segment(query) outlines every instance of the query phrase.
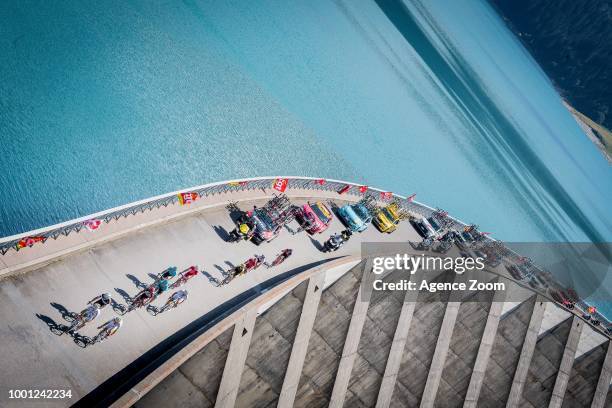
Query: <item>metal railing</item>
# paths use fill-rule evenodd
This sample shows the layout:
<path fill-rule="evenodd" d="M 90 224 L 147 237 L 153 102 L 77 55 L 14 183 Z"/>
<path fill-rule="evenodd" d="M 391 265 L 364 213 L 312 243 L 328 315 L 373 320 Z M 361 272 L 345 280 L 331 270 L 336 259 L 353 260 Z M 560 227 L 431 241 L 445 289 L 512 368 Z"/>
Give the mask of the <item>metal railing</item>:
<path fill-rule="evenodd" d="M 49 239 L 56 239 L 74 233 L 78 233 L 85 228 L 88 221 L 97 220 L 107 223 L 148 211 L 178 204 L 178 197 L 179 193 L 192 192 L 197 193 L 200 199 L 224 193 L 264 189 L 271 189 L 276 179 L 288 179 L 287 190 L 298 189 L 336 192 L 349 187 L 342 194 L 346 196 L 362 196 L 372 192 L 376 194 L 388 193 L 382 190 L 369 187 L 365 194 L 360 191 L 361 185 L 344 181 L 325 179 L 321 179 L 306 177 L 280 177 L 272 177 L 252 178 L 214 183 L 177 191 L 96 213 L 63 223 L 24 233 L 0 239 L 0 254 L 4 255 L 11 250 L 18 251 L 24 249 L 23 241 L 29 238 L 34 238 L 43 243 Z M 410 201 L 401 195 L 392 194 L 391 197 L 401 203 L 403 208 L 415 213 L 428 216 L 434 210 L 426 205 Z"/>
<path fill-rule="evenodd" d="M 0 254 L 4 255 L 11 250 L 27 250 L 27 246 L 22 245 L 29 238 L 36 238 L 39 242 L 43 243 L 50 239 L 56 240 L 62 236 L 67 236 L 73 233 L 78 233 L 86 227 L 88 221 L 95 220 L 108 223 L 149 211 L 178 204 L 180 193 L 194 192 L 198 194 L 200 200 L 212 196 L 234 192 L 258 190 L 269 190 L 274 193 L 273 186 L 278 179 L 287 179 L 286 191 L 295 190 L 306 190 L 336 192 L 341 193 L 338 197 L 347 196 L 363 197 L 369 194 L 374 196 L 379 204 L 395 202 L 403 209 L 414 215 L 429 217 L 437 210 L 410 198 L 373 187 L 365 186 L 345 181 L 310 177 L 276 176 L 241 179 L 208 184 L 181 190 L 125 205 L 93 214 L 63 223 L 24 233 L 0 239 Z M 496 244 L 501 255 L 512 262 L 521 262 L 524 258 L 491 237 L 485 235 L 483 242 Z M 449 227 L 460 230 L 469 225 L 451 216 L 446 216 L 450 221 Z M 612 327 L 611 323 L 601 315 L 597 314 L 605 329 Z M 535 265 L 531 265 L 536 273 L 546 274 L 540 269 Z"/>

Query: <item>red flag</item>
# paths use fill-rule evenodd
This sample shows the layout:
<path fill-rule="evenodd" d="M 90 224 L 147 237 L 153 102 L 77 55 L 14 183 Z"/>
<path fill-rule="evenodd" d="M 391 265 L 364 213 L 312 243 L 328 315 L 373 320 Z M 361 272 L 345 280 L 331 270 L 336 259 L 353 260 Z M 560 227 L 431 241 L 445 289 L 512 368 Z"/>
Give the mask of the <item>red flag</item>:
<path fill-rule="evenodd" d="M 407 201 L 411 202 L 414 201 L 415 196 L 416 198 L 416 193 L 412 194 L 411 196 L 407 197 Z"/>
<path fill-rule="evenodd" d="M 380 193 L 381 199 L 391 199 L 393 197 L 393 193 L 391 192 L 382 192 Z"/>
<path fill-rule="evenodd" d="M 359 191 L 360 193 L 364 193 L 368 190 L 368 186 L 361 186 L 359 187 Z"/>
<path fill-rule="evenodd" d="M 339 194 L 343 194 L 347 192 L 350 188 L 352 186 L 348 185 L 345 185 L 345 186 L 341 188 L 341 189 L 336 192 Z"/>
<path fill-rule="evenodd" d="M 40 237 L 27 237 L 23 239 L 18 242 L 17 247 L 19 249 L 26 247 L 30 247 L 34 245 L 35 243 L 43 241 L 46 238 L 38 236 Z"/>
<path fill-rule="evenodd" d="M 83 223 L 86 228 L 91 231 L 97 230 L 100 226 L 102 222 L 101 220 L 95 219 L 90 219 L 92 220 L 88 220 Z"/>
<path fill-rule="evenodd" d="M 190 204 L 197 200 L 199 196 L 197 192 L 183 192 L 185 193 L 180 193 L 178 194 L 179 204 L 181 205 L 185 205 Z"/>
<path fill-rule="evenodd" d="M 316 180 L 316 183 L 320 185 L 324 185 L 326 182 L 326 180 L 324 179 L 320 179 Z"/>
<path fill-rule="evenodd" d="M 288 185 L 288 181 L 290 181 L 286 178 L 276 178 L 273 184 L 273 189 L 274 189 L 282 193 L 285 192 L 286 189 Z"/>

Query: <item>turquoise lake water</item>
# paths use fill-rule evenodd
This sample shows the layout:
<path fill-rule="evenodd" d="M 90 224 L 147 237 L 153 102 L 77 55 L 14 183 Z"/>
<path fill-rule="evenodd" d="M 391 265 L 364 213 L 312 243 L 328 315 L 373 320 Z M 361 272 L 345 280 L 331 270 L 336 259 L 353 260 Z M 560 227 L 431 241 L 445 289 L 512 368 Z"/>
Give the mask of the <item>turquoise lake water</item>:
<path fill-rule="evenodd" d="M 584 136 L 543 73 L 486 1 L 301 1 L 184 1 L 112 1 L 95 3 L 43 1 L 4 2 L 0 7 L 0 139 L 0 237 L 14 234 L 177 189 L 226 179 L 281 174 L 336 178 L 360 182 L 407 195 L 417 192 L 417 200 L 440 207 L 505 241 L 612 241 L 612 170 L 595 146 Z"/>

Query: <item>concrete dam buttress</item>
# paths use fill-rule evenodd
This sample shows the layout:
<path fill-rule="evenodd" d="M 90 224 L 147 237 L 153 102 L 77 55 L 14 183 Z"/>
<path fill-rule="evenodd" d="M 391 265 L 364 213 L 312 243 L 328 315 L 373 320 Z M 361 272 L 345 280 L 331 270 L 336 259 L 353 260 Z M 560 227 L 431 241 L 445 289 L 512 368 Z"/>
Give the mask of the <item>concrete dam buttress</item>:
<path fill-rule="evenodd" d="M 480 292 L 461 302 L 449 302 L 445 294 L 413 291 L 373 292 L 368 303 L 359 299 L 365 266 L 360 263 L 318 294 L 313 290 L 324 280 L 314 275 L 308 282 L 302 282 L 273 305 L 248 323 L 252 330 L 250 344 L 233 352 L 234 337 L 243 337 L 242 330 L 228 329 L 195 354 L 136 403 L 134 407 L 165 407 L 171 395 L 173 403 L 183 407 L 212 407 L 216 406 L 261 407 L 289 406 L 300 407 L 476 407 L 577 407 L 610 406 L 612 395 L 605 386 L 603 395 L 597 395 L 600 376 L 606 376 L 603 366 L 610 363 L 607 341 L 589 350 L 578 350 L 578 344 L 583 335 L 583 321 L 533 294 L 517 305 L 503 304 L 494 292 Z M 233 404 L 220 403 L 220 384 L 228 369 L 235 391 Z M 403 270 L 385 276 L 385 281 L 393 282 L 405 277 Z M 242 366 L 231 364 L 228 358 L 233 353 L 242 353 Z M 442 274 L 435 279 L 442 281 L 453 279 L 449 274 Z M 345 370 L 342 376 L 339 367 Z"/>

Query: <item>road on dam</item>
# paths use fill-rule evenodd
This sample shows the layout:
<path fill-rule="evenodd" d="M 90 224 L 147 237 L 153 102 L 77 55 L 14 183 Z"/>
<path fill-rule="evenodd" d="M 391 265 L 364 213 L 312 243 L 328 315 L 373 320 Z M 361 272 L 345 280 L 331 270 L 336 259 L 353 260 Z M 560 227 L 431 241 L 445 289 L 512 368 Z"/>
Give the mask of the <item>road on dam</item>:
<path fill-rule="evenodd" d="M 225 205 L 240 193 L 218 197 L 216 205 L 171 221 L 140 229 L 124 236 L 63 257 L 56 261 L 28 272 L 15 274 L 0 281 L 0 333 L 3 345 L 0 349 L 0 406 L 23 406 L 23 401 L 8 400 L 8 391 L 12 389 L 70 389 L 72 394 L 70 401 L 40 400 L 33 402 L 36 406 L 63 406 L 74 403 L 105 381 L 177 331 L 224 303 L 274 277 L 308 264 L 345 255 L 359 255 L 361 242 L 404 242 L 421 240 L 408 222 L 402 222 L 393 234 L 382 234 L 372 226 L 360 234 L 354 234 L 350 241 L 338 251 L 330 254 L 322 253 L 319 248 L 330 234 L 345 228 L 335 217 L 327 231 L 312 238 L 304 232 L 293 235 L 285 229 L 274 241 L 257 246 L 249 242 L 228 243 L 223 240 L 221 230 L 230 231 L 234 226 Z M 117 302 L 124 303 L 121 290 L 133 297 L 138 291 L 137 282 L 152 283 L 152 276 L 173 265 L 181 270 L 196 264 L 202 273 L 189 281 L 185 287 L 189 292 L 189 299 L 176 309 L 154 316 L 142 308 L 125 314 L 123 327 L 111 339 L 81 349 L 68 334 L 59 336 L 51 332 L 49 324 L 67 324 L 62 315 L 63 311 L 78 312 L 86 306 L 86 302 L 103 292 L 109 292 Z M 293 255 L 280 266 L 269 268 L 263 266 L 223 287 L 218 287 L 211 280 L 222 278 L 222 272 L 256 254 L 264 254 L 269 262 L 284 248 L 293 248 Z M 310 196 L 293 193 L 291 199 L 294 204 L 334 197 L 332 193 L 309 191 Z M 110 308 L 105 308 L 95 322 L 100 324 L 118 315 Z M 78 333 L 91 338 L 98 332 L 93 322 Z M 245 210 L 265 202 L 260 199 L 238 203 Z M 357 201 L 358 197 L 341 197 L 336 194 L 334 201 L 340 205 L 346 202 L 340 198 Z M 159 306 L 165 302 L 167 296 L 162 295 L 152 304 Z M 297 224 L 294 220 L 289 226 L 297 230 Z"/>

